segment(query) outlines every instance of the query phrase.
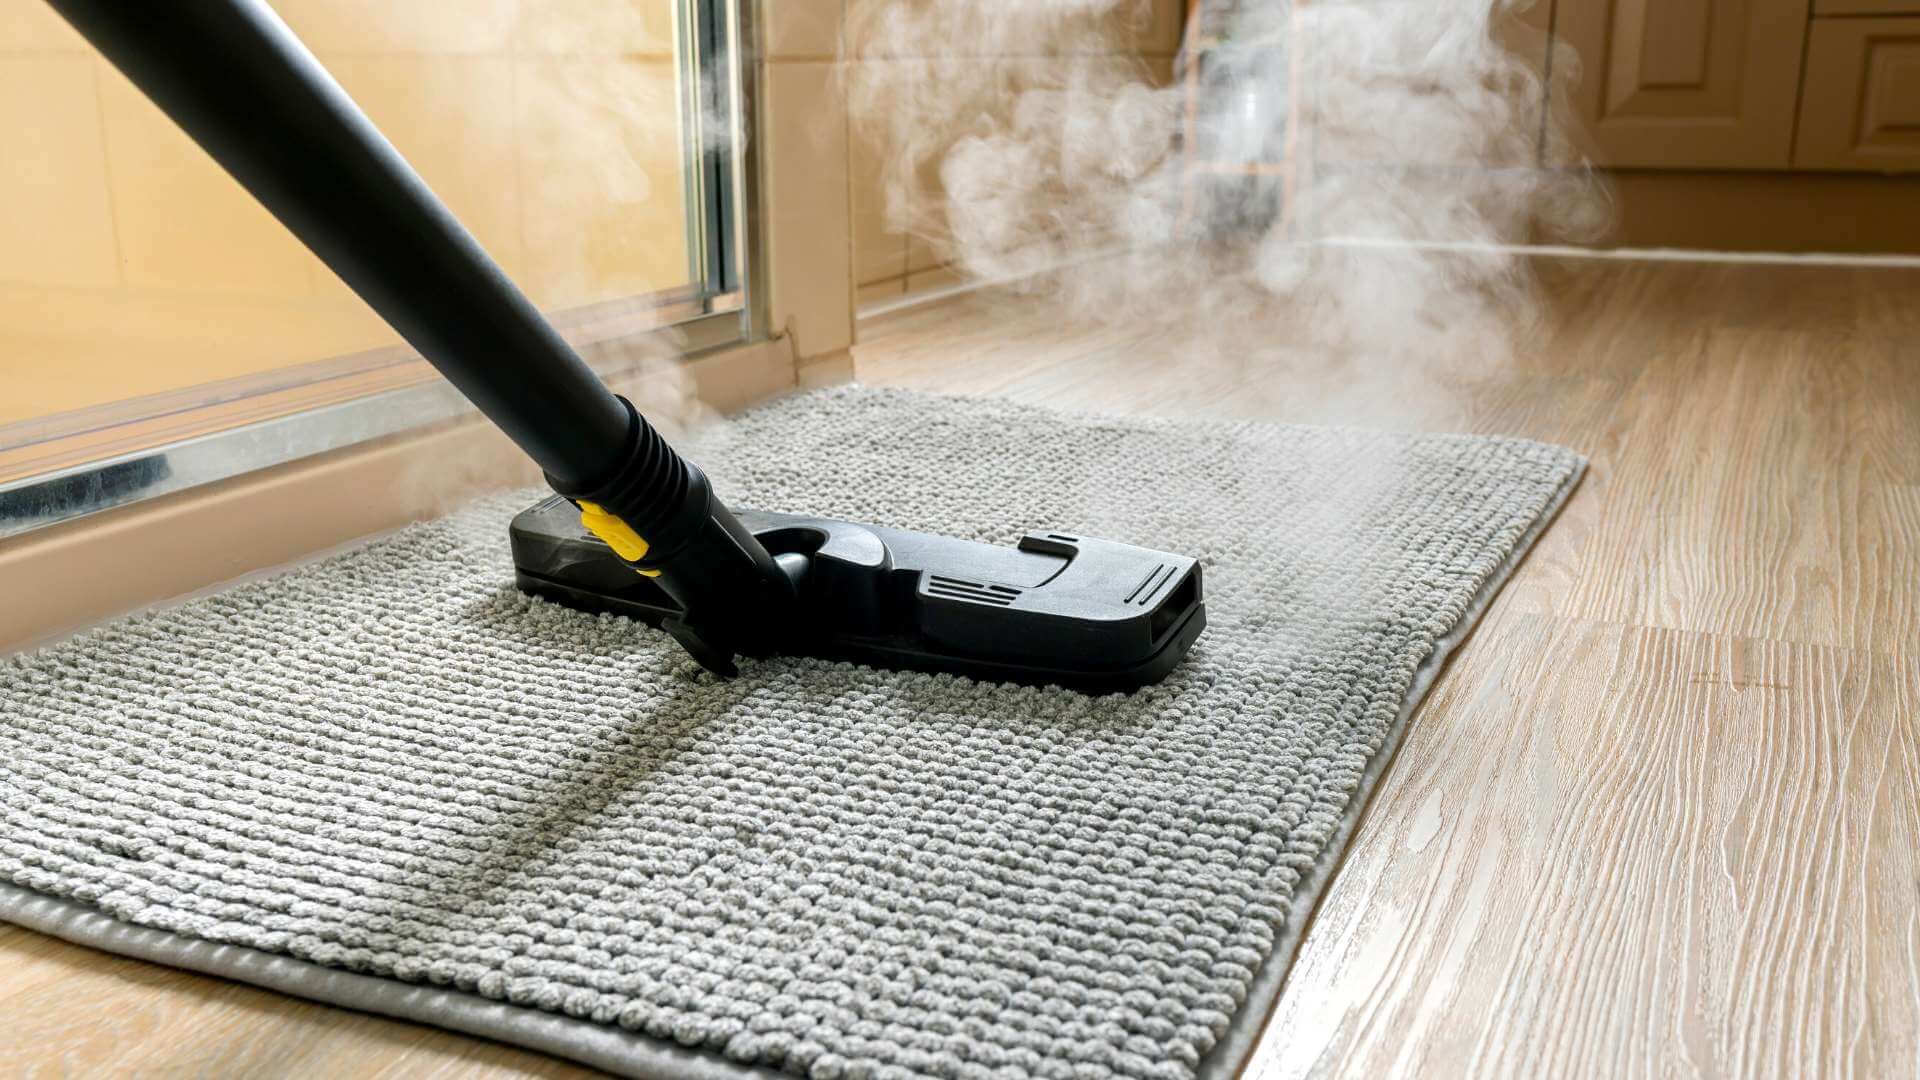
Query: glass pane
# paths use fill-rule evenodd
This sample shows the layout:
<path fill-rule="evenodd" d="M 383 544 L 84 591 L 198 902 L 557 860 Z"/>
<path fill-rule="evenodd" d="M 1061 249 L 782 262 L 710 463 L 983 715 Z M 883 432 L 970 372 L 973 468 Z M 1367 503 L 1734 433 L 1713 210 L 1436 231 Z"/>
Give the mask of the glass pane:
<path fill-rule="evenodd" d="M 0 143 L 8 147 L 0 200 L 0 489 L 114 455 L 438 380 L 371 311 L 41 0 L 0 0 Z M 715 205 L 734 197 L 729 187 L 705 181 L 713 156 L 702 153 L 701 74 L 730 79 L 723 65 L 701 63 L 703 6 L 690 0 L 273 0 L 275 9 L 497 261 L 581 346 L 741 305 L 714 273 Z"/>

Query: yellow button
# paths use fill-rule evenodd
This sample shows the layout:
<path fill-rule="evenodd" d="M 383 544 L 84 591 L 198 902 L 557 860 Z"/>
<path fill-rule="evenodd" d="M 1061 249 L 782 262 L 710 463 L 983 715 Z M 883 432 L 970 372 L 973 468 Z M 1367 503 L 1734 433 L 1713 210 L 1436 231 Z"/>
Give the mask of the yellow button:
<path fill-rule="evenodd" d="M 579 501 L 582 525 L 605 542 L 623 560 L 630 563 L 641 561 L 649 549 L 648 543 L 623 519 L 590 502 Z M 660 571 L 635 568 L 643 575 L 656 578 Z"/>

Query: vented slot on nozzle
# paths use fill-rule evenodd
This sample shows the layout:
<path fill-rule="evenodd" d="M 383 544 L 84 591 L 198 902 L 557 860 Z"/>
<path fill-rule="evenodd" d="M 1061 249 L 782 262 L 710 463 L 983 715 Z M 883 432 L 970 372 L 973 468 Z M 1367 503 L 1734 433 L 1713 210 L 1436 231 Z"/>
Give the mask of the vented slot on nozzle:
<path fill-rule="evenodd" d="M 1189 573 L 1166 599 L 1154 610 L 1149 624 L 1151 637 L 1155 642 L 1162 638 L 1194 604 L 1198 585 L 1197 574 Z"/>
<path fill-rule="evenodd" d="M 998 584 L 980 583 L 936 575 L 929 575 L 926 592 L 930 595 L 1007 607 L 1023 592 L 1019 588 Z"/>

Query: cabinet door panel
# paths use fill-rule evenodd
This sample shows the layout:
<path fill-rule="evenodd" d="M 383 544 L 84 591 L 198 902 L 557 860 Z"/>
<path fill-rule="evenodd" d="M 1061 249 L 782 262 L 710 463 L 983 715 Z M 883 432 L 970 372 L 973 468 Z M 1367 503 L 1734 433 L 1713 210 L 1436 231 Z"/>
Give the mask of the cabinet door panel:
<path fill-rule="evenodd" d="M 1813 13 L 1818 16 L 1839 15 L 1877 15 L 1920 14 L 1920 0 L 1814 0 Z"/>
<path fill-rule="evenodd" d="M 1896 171 L 1920 171 L 1920 17 L 1815 19 L 1808 54 L 1808 73 L 1793 164 L 1800 168 Z"/>
<path fill-rule="evenodd" d="M 1789 165 L 1803 42 L 1807 31 L 1807 0 L 1561 0 L 1556 22 L 1557 35 L 1580 55 L 1581 72 L 1573 97 L 1579 128 L 1572 147 L 1600 165 L 1705 168 L 1785 168 Z"/>

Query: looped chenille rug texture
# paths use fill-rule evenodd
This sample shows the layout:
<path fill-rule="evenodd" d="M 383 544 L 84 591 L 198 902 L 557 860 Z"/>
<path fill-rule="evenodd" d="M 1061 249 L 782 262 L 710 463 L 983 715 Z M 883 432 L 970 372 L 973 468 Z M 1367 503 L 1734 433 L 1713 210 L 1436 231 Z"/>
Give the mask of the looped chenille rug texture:
<path fill-rule="evenodd" d="M 319 562 L 0 662 L 0 916 L 86 943 L 494 1036 L 640 1076 L 736 1076 L 767 1068 L 816 1077 L 1187 1077 L 1236 1069 L 1270 1002 L 1301 919 L 1414 699 L 1581 475 L 1583 459 L 1569 450 L 1516 439 L 1069 415 L 997 402 L 845 387 L 777 401 L 689 441 L 729 503 L 1012 543 L 1026 530 L 1071 530 L 1194 555 L 1203 562 L 1210 627 L 1170 678 L 1130 696 L 1095 696 L 803 660 L 752 662 L 731 682 L 704 675 L 665 637 L 628 620 L 574 613 L 515 591 L 505 525 L 534 493 L 494 499 Z"/>

